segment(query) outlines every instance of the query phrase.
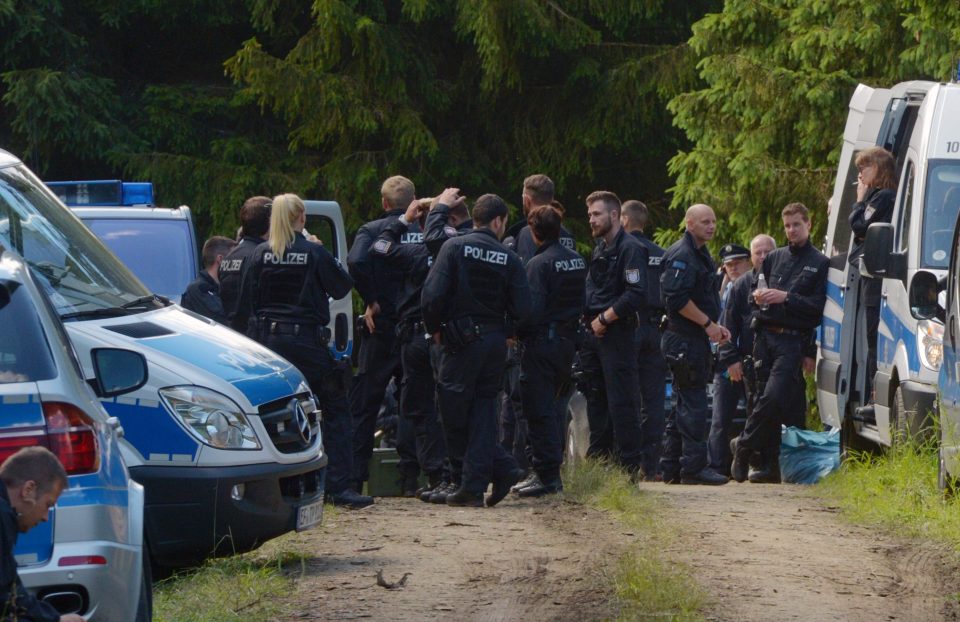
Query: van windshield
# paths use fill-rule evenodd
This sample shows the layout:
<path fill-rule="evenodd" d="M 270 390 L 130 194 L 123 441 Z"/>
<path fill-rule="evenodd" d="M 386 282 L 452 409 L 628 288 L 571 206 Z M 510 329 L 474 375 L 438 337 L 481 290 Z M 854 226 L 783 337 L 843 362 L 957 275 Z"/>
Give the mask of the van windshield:
<path fill-rule="evenodd" d="M 953 160 L 930 160 L 926 194 L 924 203 L 925 213 L 923 228 L 922 262 L 923 267 L 948 269 L 954 228 L 960 206 L 960 162 Z"/>
<path fill-rule="evenodd" d="M 150 293 L 70 211 L 57 201 L 54 195 L 23 164 L 0 168 L 0 242 L 15 251 L 25 259 L 39 285 L 46 290 L 61 317 L 71 319 L 124 315 L 155 307 Z"/>

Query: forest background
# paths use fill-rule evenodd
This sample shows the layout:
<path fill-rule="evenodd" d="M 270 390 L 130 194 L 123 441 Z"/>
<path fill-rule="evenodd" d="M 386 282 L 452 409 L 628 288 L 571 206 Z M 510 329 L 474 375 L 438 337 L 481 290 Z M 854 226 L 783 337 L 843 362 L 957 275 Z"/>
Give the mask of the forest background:
<path fill-rule="evenodd" d="M 960 2 L 939 0 L 318 0 L 0 0 L 0 147 L 18 155 L 45 180 L 121 178 L 154 182 L 159 205 L 191 205 L 202 237 L 235 232 L 240 203 L 250 195 L 295 192 L 306 198 L 335 199 L 342 205 L 350 233 L 380 212 L 379 185 L 386 176 L 402 173 L 415 181 L 420 197 L 457 185 L 468 197 L 497 192 L 517 209 L 523 177 L 536 171 L 551 175 L 579 240 L 589 239 L 583 197 L 599 188 L 649 204 L 658 241 L 665 244 L 679 236 L 683 210 L 694 201 L 713 205 L 721 224 L 715 243 L 744 242 L 765 230 L 783 240 L 778 211 L 789 201 L 802 201 L 814 210 L 815 235 L 822 236 L 849 99 L 858 82 L 885 87 L 907 79 L 952 80 L 960 57 Z"/>

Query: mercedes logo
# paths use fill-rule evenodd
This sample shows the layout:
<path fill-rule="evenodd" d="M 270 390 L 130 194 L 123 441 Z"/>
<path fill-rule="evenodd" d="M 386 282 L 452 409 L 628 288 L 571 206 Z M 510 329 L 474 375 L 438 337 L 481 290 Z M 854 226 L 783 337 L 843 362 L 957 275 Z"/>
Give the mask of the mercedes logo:
<path fill-rule="evenodd" d="M 303 442 L 307 445 L 309 445 L 312 439 L 313 434 L 309 419 L 302 406 L 299 401 L 295 404 L 294 413 L 294 423 Z"/>

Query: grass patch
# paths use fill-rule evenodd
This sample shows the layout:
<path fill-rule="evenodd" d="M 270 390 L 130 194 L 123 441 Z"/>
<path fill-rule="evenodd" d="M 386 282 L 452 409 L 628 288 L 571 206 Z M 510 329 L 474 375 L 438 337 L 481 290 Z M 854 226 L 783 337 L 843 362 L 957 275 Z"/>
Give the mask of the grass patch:
<path fill-rule="evenodd" d="M 836 503 L 852 521 L 880 526 L 902 535 L 935 540 L 950 545 L 955 551 L 960 551 L 960 502 L 956 499 L 945 500 L 937 485 L 938 464 L 937 433 L 934 439 L 926 441 L 908 440 L 882 453 L 854 452 L 839 471 L 828 476 L 816 487 L 817 491 Z"/>
<path fill-rule="evenodd" d="M 635 532 L 638 543 L 625 552 L 618 562 L 613 581 L 616 594 L 621 604 L 619 620 L 669 619 L 676 620 L 703 620 L 699 612 L 705 601 L 704 594 L 683 565 L 663 560 L 659 554 L 665 543 L 675 536 L 655 503 L 631 484 L 626 474 L 621 470 L 601 461 L 587 460 L 564 467 L 564 483 L 565 497 L 579 503 L 607 511 Z"/>

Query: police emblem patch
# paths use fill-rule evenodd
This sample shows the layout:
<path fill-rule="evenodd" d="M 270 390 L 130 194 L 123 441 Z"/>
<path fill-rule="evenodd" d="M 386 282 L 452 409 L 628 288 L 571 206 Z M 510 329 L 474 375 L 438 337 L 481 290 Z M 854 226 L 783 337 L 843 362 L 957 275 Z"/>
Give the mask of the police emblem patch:
<path fill-rule="evenodd" d="M 376 252 L 382 253 L 386 253 L 390 249 L 391 245 L 391 241 L 382 239 L 376 241 L 373 248 Z"/>
<path fill-rule="evenodd" d="M 451 237 L 453 237 L 457 236 L 457 229 L 451 226 L 445 226 L 444 229 L 445 234 Z"/>
<path fill-rule="evenodd" d="M 629 269 L 625 271 L 625 279 L 627 283 L 631 284 L 635 284 L 640 282 L 640 273 L 639 269 Z"/>

